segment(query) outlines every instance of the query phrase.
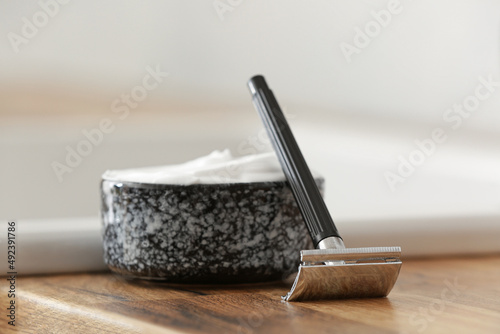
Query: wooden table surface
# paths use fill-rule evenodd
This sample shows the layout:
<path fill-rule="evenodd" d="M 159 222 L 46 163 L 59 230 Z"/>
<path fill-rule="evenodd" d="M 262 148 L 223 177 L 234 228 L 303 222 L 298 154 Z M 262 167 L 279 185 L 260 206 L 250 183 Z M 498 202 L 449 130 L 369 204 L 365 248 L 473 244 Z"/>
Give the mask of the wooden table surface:
<path fill-rule="evenodd" d="M 17 311 L 15 328 L 7 324 L 5 308 L 8 304 L 6 280 L 2 280 L 0 333 L 218 333 L 452 333 L 500 333 L 500 255 L 479 257 L 403 260 L 403 265 L 398 282 L 388 298 L 319 301 L 303 303 L 288 303 L 280 301 L 280 296 L 286 293 L 290 286 L 281 282 L 277 283 L 233 286 L 171 286 L 158 283 L 127 281 L 109 273 L 21 277 L 16 281 L 16 299 Z"/>

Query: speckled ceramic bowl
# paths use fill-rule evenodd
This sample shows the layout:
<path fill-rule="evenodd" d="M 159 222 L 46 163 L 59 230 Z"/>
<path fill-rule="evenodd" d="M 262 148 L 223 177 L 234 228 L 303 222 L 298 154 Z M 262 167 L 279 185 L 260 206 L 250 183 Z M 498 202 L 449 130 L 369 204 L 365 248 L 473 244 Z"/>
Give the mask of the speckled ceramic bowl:
<path fill-rule="evenodd" d="M 312 248 L 312 243 L 288 183 L 284 182 L 237 183 L 229 184 L 161 185 L 103 180 L 101 183 L 104 259 L 111 270 L 126 276 L 149 279 L 158 279 L 178 283 L 238 283 L 257 282 L 281 279 L 286 274 L 295 271 L 299 263 L 299 250 Z M 323 179 L 317 179 L 318 184 L 322 189 Z"/>

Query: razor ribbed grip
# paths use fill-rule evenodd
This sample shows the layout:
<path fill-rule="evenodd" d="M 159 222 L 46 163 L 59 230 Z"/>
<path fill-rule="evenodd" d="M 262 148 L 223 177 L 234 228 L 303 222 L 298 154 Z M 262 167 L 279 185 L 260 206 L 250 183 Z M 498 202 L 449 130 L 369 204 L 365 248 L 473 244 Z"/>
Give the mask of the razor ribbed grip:
<path fill-rule="evenodd" d="M 253 102 L 263 122 L 282 167 L 285 175 L 291 186 L 292 191 L 315 246 L 315 248 L 322 239 L 329 237 L 340 237 L 323 199 L 290 128 L 280 107 L 272 92 L 268 87 L 263 76 L 255 76 L 247 83 L 253 96 Z"/>

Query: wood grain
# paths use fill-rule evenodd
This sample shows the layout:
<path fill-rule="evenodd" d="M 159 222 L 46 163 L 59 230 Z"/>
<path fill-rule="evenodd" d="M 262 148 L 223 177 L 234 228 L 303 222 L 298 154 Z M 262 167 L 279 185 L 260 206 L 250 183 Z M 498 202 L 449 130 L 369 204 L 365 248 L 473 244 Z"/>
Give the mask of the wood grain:
<path fill-rule="evenodd" d="M 339 300 L 287 303 L 279 300 L 290 288 L 289 284 L 278 282 L 268 284 L 211 286 L 169 285 L 154 282 L 128 281 L 108 273 L 27 277 L 18 278 L 16 290 L 17 317 L 15 329 L 9 326 L 3 311 L 0 323 L 0 333 L 245 333 L 496 333 L 500 333 L 500 255 L 483 257 L 404 260 L 399 279 L 388 298 Z M 6 279 L 2 279 L 0 305 L 3 310 L 8 304 Z"/>

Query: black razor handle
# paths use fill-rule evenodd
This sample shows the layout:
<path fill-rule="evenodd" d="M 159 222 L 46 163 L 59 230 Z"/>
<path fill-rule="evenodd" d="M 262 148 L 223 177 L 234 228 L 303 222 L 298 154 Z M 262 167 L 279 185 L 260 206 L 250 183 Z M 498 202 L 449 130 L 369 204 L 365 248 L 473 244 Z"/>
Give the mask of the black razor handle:
<path fill-rule="evenodd" d="M 248 85 L 252 95 L 253 102 L 265 126 L 286 177 L 291 186 L 292 192 L 299 207 L 315 247 L 317 247 L 321 240 L 330 237 L 340 237 L 314 179 L 311 173 L 282 111 L 277 101 L 272 92 L 269 88 L 263 76 L 259 75 L 253 77 L 249 80 Z"/>

